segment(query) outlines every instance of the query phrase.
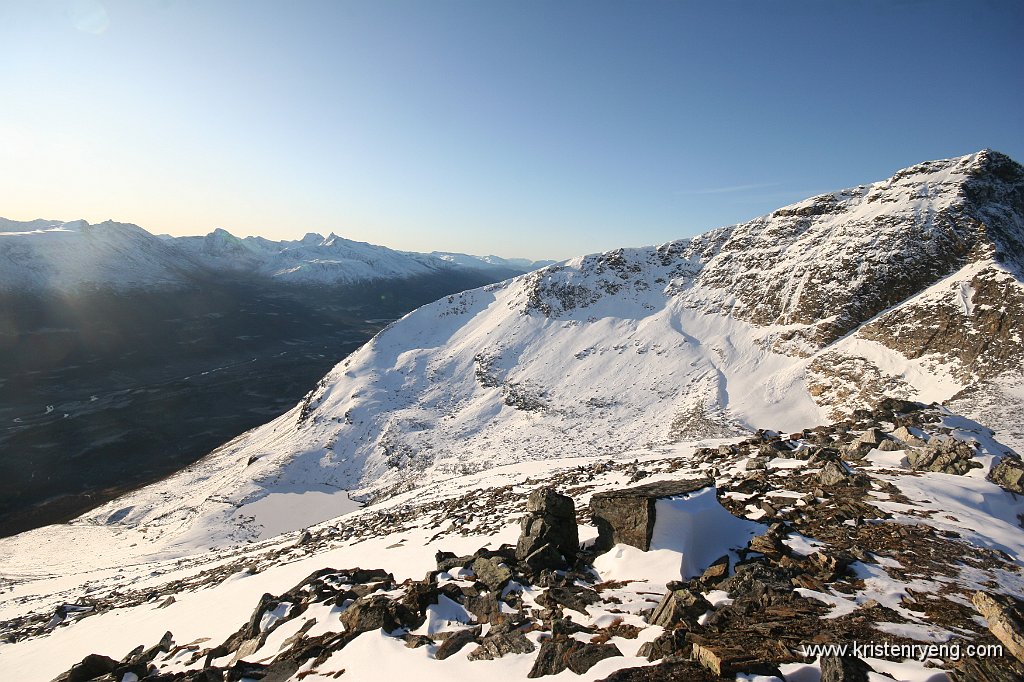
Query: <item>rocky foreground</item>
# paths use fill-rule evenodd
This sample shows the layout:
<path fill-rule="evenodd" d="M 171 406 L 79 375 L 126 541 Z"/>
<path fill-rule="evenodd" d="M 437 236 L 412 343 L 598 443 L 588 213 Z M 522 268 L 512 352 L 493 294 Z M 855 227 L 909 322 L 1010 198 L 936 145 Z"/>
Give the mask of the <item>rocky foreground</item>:
<path fill-rule="evenodd" d="M 176 601 L 206 593 L 211 612 L 217 611 L 217 589 L 303 557 L 307 560 L 342 542 L 353 546 L 384 533 L 401 545 L 415 528 L 423 530 L 437 566 L 421 579 L 399 580 L 387 569 L 321 567 L 289 588 L 253 601 L 251 615 L 227 639 L 177 638 L 172 631 L 117 658 L 97 650 L 56 679 L 63 681 L 369 679 L 359 661 L 371 644 L 397 659 L 408 650 L 402 669 L 415 679 L 469 679 L 474 674 L 501 679 L 545 678 L 619 681 L 750 679 L 798 679 L 812 668 L 826 681 L 883 679 L 1009 680 L 1024 679 L 1024 578 L 1020 559 L 1001 547 L 998 532 L 980 536 L 958 508 L 939 509 L 918 490 L 980 490 L 992 493 L 979 507 L 1001 500 L 1018 513 L 1024 464 L 1015 456 L 991 457 L 991 433 L 938 407 L 887 399 L 874 411 L 861 410 L 852 420 L 787 435 L 768 432 L 675 458 L 601 462 L 464 495 L 359 514 L 308 531 L 288 542 L 239 554 L 233 559 L 154 588 L 88 587 L 54 610 L 32 612 L 0 624 L 8 645 L 31 643 L 86 626 L 99 615 L 144 610 L 150 619 L 173 611 Z M 518 541 L 494 546 L 488 538 L 519 516 Z M 466 555 L 445 551 L 447 544 L 480 537 L 481 548 Z M 671 581 L 650 561 L 675 556 Z M 847 651 L 811 647 L 846 644 Z M 962 654 L 970 644 L 986 655 Z"/>

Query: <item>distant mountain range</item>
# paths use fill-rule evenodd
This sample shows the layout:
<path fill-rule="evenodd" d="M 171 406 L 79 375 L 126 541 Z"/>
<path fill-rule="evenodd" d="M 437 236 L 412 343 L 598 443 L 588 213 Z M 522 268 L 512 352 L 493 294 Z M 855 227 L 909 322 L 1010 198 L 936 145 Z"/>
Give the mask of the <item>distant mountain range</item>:
<path fill-rule="evenodd" d="M 327 237 L 312 233 L 293 241 L 273 241 L 259 237 L 239 238 L 220 228 L 205 236 L 186 237 L 156 236 L 135 225 L 110 221 L 92 225 L 83 220 L 68 222 L 41 220 L 19 222 L 0 218 L 0 291 L 78 291 L 84 289 L 158 289 L 195 287 L 211 277 L 227 276 L 269 280 L 277 283 L 339 285 L 376 280 L 415 277 L 462 269 L 485 271 L 494 278 L 514 276 L 553 262 L 436 252 L 429 254 L 397 251 L 381 246 L 345 239 L 332 233 Z"/>

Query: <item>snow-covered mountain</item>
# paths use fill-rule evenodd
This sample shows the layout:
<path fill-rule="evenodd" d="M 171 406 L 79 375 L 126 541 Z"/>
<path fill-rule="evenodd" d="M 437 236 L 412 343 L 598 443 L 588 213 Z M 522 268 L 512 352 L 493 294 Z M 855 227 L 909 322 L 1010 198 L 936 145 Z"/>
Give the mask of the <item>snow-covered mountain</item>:
<path fill-rule="evenodd" d="M 146 530 L 148 542 L 214 544 L 269 535 L 333 516 L 348 497 L 375 499 L 435 480 L 559 454 L 594 456 L 686 440 L 724 437 L 763 428 L 790 430 L 843 417 L 885 395 L 949 404 L 997 429 L 1004 444 L 1020 449 L 1024 441 L 1017 416 L 1024 401 L 1020 378 L 1024 294 L 1020 264 L 1024 217 L 1024 168 L 996 152 L 984 151 L 969 156 L 920 164 L 879 182 L 812 198 L 750 222 L 653 248 L 625 249 L 577 258 L 508 281 L 447 297 L 406 315 L 336 367 L 302 403 L 278 419 L 244 434 L 175 476 L 96 509 L 75 523 Z M 307 505 L 303 516 L 284 523 L 261 514 L 271 498 L 315 490 L 321 505 Z"/>
<path fill-rule="evenodd" d="M 719 679 L 825 679 L 826 660 L 796 650 L 808 642 L 993 643 L 999 621 L 1021 620 L 1021 577 L 1021 472 L 1024 352 L 1024 168 L 1000 153 L 986 151 L 908 168 L 883 181 L 809 199 L 752 221 L 664 245 L 585 256 L 437 301 L 404 316 L 340 364 L 292 411 L 235 439 L 178 474 L 107 504 L 71 522 L 0 540 L 0 568 L 5 573 L 0 671 L 45 680 L 95 651 L 166 679 L 304 678 L 522 679 L 527 673 L 584 680 Z M 527 493 L 542 484 L 559 486 L 580 505 L 642 479 L 673 482 L 700 477 L 719 487 L 694 507 L 691 497 L 670 495 L 672 528 L 649 528 L 650 552 L 619 544 L 567 575 L 526 567 L 514 548 Z M 998 663 L 941 653 L 864 655 L 872 670 L 911 680 L 1013 679 L 1023 669 L 1004 652 Z M 656 544 L 665 538 L 711 544 L 730 558 L 716 573 L 708 560 L 684 570 L 688 551 Z M 592 508 L 565 516 L 589 547 L 595 539 Z M 643 652 L 678 656 L 653 675 L 616 670 L 652 663 Z M 251 251 L 221 236 L 206 257 Z M 592 658 L 561 670 L 584 647 Z M 577 624 L 564 620 L 562 608 L 578 612 Z M 713 538 L 725 524 L 743 531 Z M 382 565 L 382 572 L 335 567 Z M 722 516 L 716 501 L 744 520 Z M 678 610 L 661 620 L 662 604 Z"/>
<path fill-rule="evenodd" d="M 505 277 L 531 270 L 531 263 L 490 257 L 463 256 L 457 259 L 437 255 L 395 251 L 386 247 L 345 239 L 332 234 L 327 237 L 311 233 L 295 241 L 273 241 L 258 237 L 237 238 L 221 228 L 203 237 L 155 236 L 135 225 L 109 221 L 92 226 L 84 221 L 65 222 L 41 220 L 22 222 L 0 219 L 0 291 L 44 291 L 71 292 L 96 289 L 130 290 L 194 287 L 211 278 L 226 275 L 293 284 L 337 285 L 376 280 L 443 274 L 454 269 L 471 269 L 489 272 Z"/>

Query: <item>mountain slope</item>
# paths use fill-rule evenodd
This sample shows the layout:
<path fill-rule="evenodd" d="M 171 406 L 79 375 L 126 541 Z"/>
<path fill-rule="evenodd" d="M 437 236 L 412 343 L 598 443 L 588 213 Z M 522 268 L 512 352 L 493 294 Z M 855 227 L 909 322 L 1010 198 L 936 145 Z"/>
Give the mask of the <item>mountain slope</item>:
<path fill-rule="evenodd" d="M 687 439 L 722 437 L 759 428 L 796 429 L 851 413 L 887 393 L 929 402 L 955 400 L 961 412 L 976 416 L 987 404 L 1020 401 L 1015 378 L 1024 355 L 1020 339 L 1022 201 L 1024 169 L 1004 156 L 987 151 L 955 159 L 920 164 L 879 183 L 809 199 L 754 221 L 655 248 L 626 249 L 578 258 L 509 281 L 448 297 L 408 314 L 334 369 L 302 403 L 278 419 L 243 435 L 178 475 L 100 508 L 76 522 L 129 533 L 145 528 L 149 547 L 208 545 L 261 537 L 331 517 L 350 506 L 349 492 L 366 499 L 498 465 L 568 454 L 590 457 Z M 294 503 L 306 491 L 316 491 L 320 503 L 281 522 L 278 504 Z M 987 421 L 1010 447 L 1020 447 L 1010 410 L 1007 421 Z"/>

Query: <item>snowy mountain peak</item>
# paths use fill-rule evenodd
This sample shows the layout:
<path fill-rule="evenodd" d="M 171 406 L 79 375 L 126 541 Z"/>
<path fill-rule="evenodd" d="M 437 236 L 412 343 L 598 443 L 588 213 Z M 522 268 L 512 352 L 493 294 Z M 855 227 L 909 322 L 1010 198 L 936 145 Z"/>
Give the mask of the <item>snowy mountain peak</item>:
<path fill-rule="evenodd" d="M 193 288 L 212 276 L 230 275 L 296 284 L 343 284 L 371 280 L 435 275 L 468 267 L 495 275 L 491 279 L 510 276 L 530 269 L 511 263 L 493 263 L 469 256 L 465 262 L 448 261 L 425 254 L 398 252 L 385 247 L 346 239 L 333 233 L 326 238 L 312 232 L 295 241 L 273 241 L 259 237 L 240 238 L 219 227 L 205 236 L 187 237 L 154 236 L 137 225 L 108 221 L 93 226 L 83 220 L 68 222 L 38 220 L 25 222 L 0 219 L 0 260 L 5 266 L 0 272 L 0 291 L 63 292 L 98 289 L 126 290 L 131 289 Z"/>

